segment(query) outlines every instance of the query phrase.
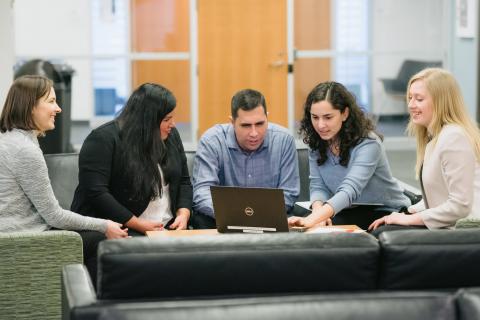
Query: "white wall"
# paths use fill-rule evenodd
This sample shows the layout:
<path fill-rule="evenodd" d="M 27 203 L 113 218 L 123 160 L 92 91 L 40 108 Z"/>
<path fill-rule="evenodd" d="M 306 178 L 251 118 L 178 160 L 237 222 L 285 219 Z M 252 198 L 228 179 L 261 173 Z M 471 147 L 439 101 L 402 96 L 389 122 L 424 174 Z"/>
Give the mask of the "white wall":
<path fill-rule="evenodd" d="M 0 68 L 0 112 L 3 107 L 8 90 L 12 82 L 13 76 L 13 67 L 15 59 L 14 56 L 14 33 L 13 16 L 12 1 L 2 0 L 0 3 Z"/>
<path fill-rule="evenodd" d="M 473 8 L 476 24 L 474 30 L 477 31 L 474 38 L 458 38 L 456 31 L 456 25 L 455 21 L 456 17 L 455 6 L 455 1 L 452 1 L 451 6 L 451 18 L 453 26 L 450 33 L 451 43 L 450 70 L 455 76 L 460 86 L 470 113 L 473 118 L 476 118 L 477 114 L 478 95 L 477 88 L 477 84 L 479 80 L 478 71 L 478 30 L 479 8 Z M 478 1 L 474 1 L 472 2 L 478 5 Z"/>
<path fill-rule="evenodd" d="M 451 0 L 372 0 L 372 48 L 373 52 L 372 59 L 372 100 L 374 113 L 385 115 L 406 113 L 406 105 L 402 96 L 396 99 L 386 95 L 379 78 L 395 78 L 400 68 L 402 62 L 406 59 L 413 59 L 429 61 L 436 60 L 441 60 L 445 62 L 448 51 L 448 39 L 445 35 L 445 30 L 449 30 L 445 9 L 445 2 Z"/>
<path fill-rule="evenodd" d="M 91 18 L 90 1 L 52 0 L 14 0 L 15 52 L 16 56 L 21 59 L 31 59 L 36 58 L 47 59 L 53 62 L 66 63 L 73 67 L 76 71 L 72 80 L 72 120 L 89 120 L 93 114 L 93 99 L 90 55 L 91 51 Z"/>

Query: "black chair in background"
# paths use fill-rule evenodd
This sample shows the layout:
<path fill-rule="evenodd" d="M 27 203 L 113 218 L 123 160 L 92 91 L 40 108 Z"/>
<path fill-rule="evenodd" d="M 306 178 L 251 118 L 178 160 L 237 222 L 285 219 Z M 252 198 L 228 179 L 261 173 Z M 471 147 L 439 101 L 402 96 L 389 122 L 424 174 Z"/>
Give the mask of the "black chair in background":
<path fill-rule="evenodd" d="M 390 95 L 399 96 L 404 96 L 407 88 L 408 82 L 413 75 L 422 70 L 429 67 L 442 67 L 442 61 L 427 61 L 409 60 L 405 60 L 402 65 L 397 75 L 397 77 L 392 79 L 388 78 L 380 78 L 386 93 Z"/>

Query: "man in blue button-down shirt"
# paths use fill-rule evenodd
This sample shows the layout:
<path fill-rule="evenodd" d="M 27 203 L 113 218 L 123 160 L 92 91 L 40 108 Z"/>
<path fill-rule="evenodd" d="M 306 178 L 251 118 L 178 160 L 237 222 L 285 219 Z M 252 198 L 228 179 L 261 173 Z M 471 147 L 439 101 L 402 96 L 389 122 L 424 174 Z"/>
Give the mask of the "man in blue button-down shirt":
<path fill-rule="evenodd" d="M 300 190 L 297 154 L 294 139 L 285 128 L 272 123 L 268 124 L 265 97 L 258 91 L 247 89 L 237 92 L 232 99 L 231 108 L 231 123 L 215 125 L 211 128 L 201 137 L 195 157 L 193 170 L 194 214 L 191 221 L 194 228 L 215 228 L 214 214 L 210 189 L 211 185 L 254 187 L 279 188 L 284 190 L 285 203 L 288 211 L 292 209 Z"/>

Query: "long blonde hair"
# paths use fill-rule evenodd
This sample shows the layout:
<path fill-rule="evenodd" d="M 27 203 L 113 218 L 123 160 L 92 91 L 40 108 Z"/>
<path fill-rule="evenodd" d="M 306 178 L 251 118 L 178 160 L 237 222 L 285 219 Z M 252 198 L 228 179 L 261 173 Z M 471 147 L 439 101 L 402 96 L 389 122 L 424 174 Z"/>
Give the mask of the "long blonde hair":
<path fill-rule="evenodd" d="M 416 137 L 417 147 L 417 157 L 415 170 L 417 179 L 419 177 L 420 169 L 424 158 L 426 146 L 430 140 L 435 144 L 442 127 L 448 124 L 456 124 L 463 128 L 470 141 L 475 152 L 477 161 L 480 161 L 480 131 L 477 125 L 469 116 L 458 84 L 452 74 L 445 70 L 438 68 L 427 68 L 412 76 L 408 84 L 406 97 L 408 105 L 409 99 L 409 93 L 412 83 L 418 80 L 424 81 L 425 86 L 432 99 L 433 116 L 427 132 L 427 128 L 421 125 L 414 124 L 411 117 L 407 129 L 408 134 Z"/>

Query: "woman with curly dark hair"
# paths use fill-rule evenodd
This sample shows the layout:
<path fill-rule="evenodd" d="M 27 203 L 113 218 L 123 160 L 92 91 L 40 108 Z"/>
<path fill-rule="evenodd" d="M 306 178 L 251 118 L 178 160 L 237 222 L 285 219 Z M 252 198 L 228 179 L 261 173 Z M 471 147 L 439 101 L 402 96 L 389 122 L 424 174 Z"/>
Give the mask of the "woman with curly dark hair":
<path fill-rule="evenodd" d="M 300 132 L 303 136 L 303 141 L 309 146 L 310 180 L 310 199 L 312 203 L 312 213 L 305 218 L 295 217 L 289 218 L 289 225 L 310 227 L 316 224 L 355 224 L 365 230 L 373 220 L 395 211 L 398 211 L 411 204 L 396 181 L 392 176 L 380 134 L 376 133 L 374 125 L 358 106 L 353 95 L 341 84 L 336 82 L 325 82 L 318 85 L 309 93 L 304 106 L 304 116 L 301 122 Z"/>

